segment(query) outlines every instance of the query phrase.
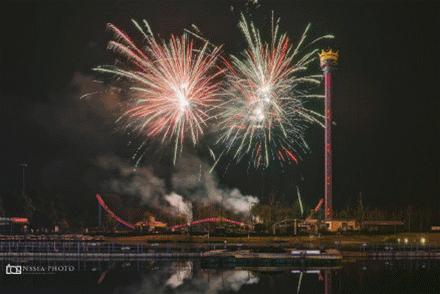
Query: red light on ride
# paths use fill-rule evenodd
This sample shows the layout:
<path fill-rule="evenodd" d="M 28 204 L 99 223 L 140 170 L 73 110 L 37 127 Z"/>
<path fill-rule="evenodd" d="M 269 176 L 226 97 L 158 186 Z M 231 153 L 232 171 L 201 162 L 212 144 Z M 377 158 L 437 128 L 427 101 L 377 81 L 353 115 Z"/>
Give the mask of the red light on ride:
<path fill-rule="evenodd" d="M 28 218 L 15 217 L 11 217 L 10 219 L 12 223 L 21 224 L 29 224 L 29 222 Z"/>

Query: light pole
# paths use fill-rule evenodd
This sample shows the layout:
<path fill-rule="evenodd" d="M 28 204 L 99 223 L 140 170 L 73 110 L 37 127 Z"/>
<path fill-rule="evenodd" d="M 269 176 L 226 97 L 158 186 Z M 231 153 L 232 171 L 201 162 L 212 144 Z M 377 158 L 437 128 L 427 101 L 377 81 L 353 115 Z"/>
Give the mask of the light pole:
<path fill-rule="evenodd" d="M 25 196 L 26 186 L 26 169 L 28 166 L 28 164 L 26 163 L 21 163 L 20 166 L 22 169 L 22 194 L 23 198 Z"/>

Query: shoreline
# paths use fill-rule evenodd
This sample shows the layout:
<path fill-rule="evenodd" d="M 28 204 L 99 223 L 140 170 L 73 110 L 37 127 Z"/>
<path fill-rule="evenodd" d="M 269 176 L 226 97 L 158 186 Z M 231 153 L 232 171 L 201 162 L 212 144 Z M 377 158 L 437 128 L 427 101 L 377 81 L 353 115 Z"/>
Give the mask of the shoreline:
<path fill-rule="evenodd" d="M 324 235 L 318 236 L 314 235 L 294 236 L 244 236 L 240 237 L 220 236 L 212 236 L 202 235 L 198 236 L 186 235 L 153 235 L 131 236 L 113 236 L 104 237 L 102 241 L 107 242 L 130 245 L 154 243 L 189 244 L 223 243 L 232 244 L 238 244 L 258 246 L 288 246 L 299 245 L 321 247 L 319 246 L 342 247 L 346 246 L 351 247 L 356 247 L 366 244 L 379 246 L 380 245 L 423 246 L 440 247 L 440 233 L 434 233 L 430 232 L 422 233 L 375 234 L 329 235 Z"/>

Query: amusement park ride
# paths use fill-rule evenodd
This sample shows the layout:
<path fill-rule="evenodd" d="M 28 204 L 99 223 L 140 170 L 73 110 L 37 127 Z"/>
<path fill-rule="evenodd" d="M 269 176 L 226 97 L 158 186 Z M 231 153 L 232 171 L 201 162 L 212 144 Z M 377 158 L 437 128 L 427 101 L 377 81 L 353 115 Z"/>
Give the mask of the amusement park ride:
<path fill-rule="evenodd" d="M 332 79 L 332 73 L 336 67 L 337 63 L 338 63 L 339 53 L 330 49 L 326 51 L 324 50 L 319 54 L 321 67 L 324 74 L 325 96 L 325 108 L 324 106 L 325 118 L 324 151 L 324 181 L 325 219 L 330 221 L 333 217 L 332 194 L 332 184 L 333 180 L 332 165 L 332 126 L 333 122 L 332 99 L 333 84 Z"/>

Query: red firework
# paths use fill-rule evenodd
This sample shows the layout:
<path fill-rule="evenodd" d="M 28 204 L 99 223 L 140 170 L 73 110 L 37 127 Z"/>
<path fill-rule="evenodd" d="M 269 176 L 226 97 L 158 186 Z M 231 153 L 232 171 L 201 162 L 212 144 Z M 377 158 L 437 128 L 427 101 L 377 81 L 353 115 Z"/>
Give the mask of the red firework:
<path fill-rule="evenodd" d="M 123 66 L 103 66 L 96 68 L 97 71 L 110 73 L 123 78 L 130 82 L 130 88 L 133 93 L 124 112 L 119 119 L 127 129 L 133 130 L 149 139 L 158 139 L 163 143 L 174 143 L 174 163 L 177 156 L 177 152 L 182 149 L 185 138 L 189 136 L 193 144 L 196 145 L 206 126 L 207 122 L 210 118 L 210 111 L 218 100 L 219 88 L 219 82 L 218 78 L 223 72 L 217 65 L 217 61 L 220 51 L 220 47 L 211 47 L 206 41 L 202 46 L 196 47 L 195 42 L 186 34 L 179 36 L 172 36 L 168 41 L 155 39 L 147 23 L 144 21 L 145 30 L 134 20 L 135 25 L 144 37 L 145 43 L 144 47 L 139 47 L 123 32 L 112 24 L 107 27 L 115 34 L 116 40 L 109 42 L 109 49 L 125 57 L 127 61 Z"/>

